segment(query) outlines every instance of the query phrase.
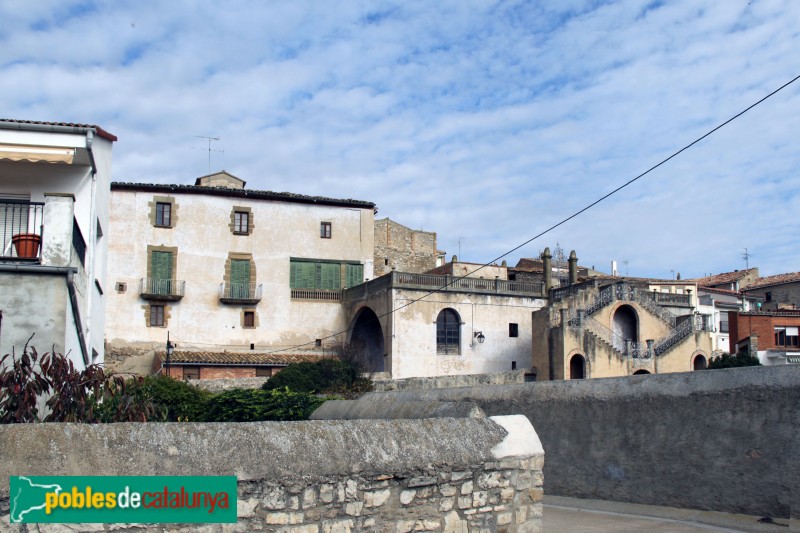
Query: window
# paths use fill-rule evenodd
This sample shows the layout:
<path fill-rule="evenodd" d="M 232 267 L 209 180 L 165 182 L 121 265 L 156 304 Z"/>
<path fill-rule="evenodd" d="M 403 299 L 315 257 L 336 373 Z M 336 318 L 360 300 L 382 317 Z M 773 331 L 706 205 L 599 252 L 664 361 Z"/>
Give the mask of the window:
<path fill-rule="evenodd" d="M 237 211 L 234 214 L 234 233 L 241 234 L 247 234 L 249 229 L 249 217 L 250 213 Z"/>
<path fill-rule="evenodd" d="M 127 284 L 123 282 L 117 282 L 115 285 L 115 290 L 119 293 L 125 293 L 127 289 Z"/>
<path fill-rule="evenodd" d="M 518 337 L 518 324 L 516 323 L 509 323 L 509 337 Z"/>
<path fill-rule="evenodd" d="M 156 202 L 156 212 L 155 225 L 165 227 L 171 227 L 171 213 L 172 207 L 171 203 L 161 202 Z"/>
<path fill-rule="evenodd" d="M 321 222 L 320 229 L 320 237 L 330 239 L 331 237 L 332 230 L 332 226 L 331 222 Z"/>
<path fill-rule="evenodd" d="M 164 305 L 150 305 L 150 309 L 149 324 L 152 327 L 165 327 L 164 312 Z"/>
<path fill-rule="evenodd" d="M 458 355 L 460 352 L 460 319 L 457 313 L 452 309 L 444 309 L 439 314 L 436 321 L 436 332 L 437 354 L 452 355 Z"/>
<path fill-rule="evenodd" d="M 345 267 L 345 288 L 349 288 L 361 284 L 363 280 L 363 265 L 359 264 L 346 264 Z"/>
<path fill-rule="evenodd" d="M 272 369 L 269 367 L 256 367 L 256 377 L 271 377 L 272 373 Z"/>
<path fill-rule="evenodd" d="M 766 302 L 771 302 L 772 300 L 772 293 L 770 292 L 766 292 L 765 294 L 765 298 Z"/>
<path fill-rule="evenodd" d="M 290 259 L 290 289 L 308 289 L 337 290 L 361 284 L 363 280 L 363 265 L 356 263 L 343 263 L 339 262 Z"/>
<path fill-rule="evenodd" d="M 783 326 L 774 327 L 775 337 L 775 346 L 792 347 L 800 346 L 800 327 Z"/>
<path fill-rule="evenodd" d="M 720 320 L 720 327 L 719 332 L 722 333 L 729 333 L 729 323 L 727 319 L 725 320 Z"/>
<path fill-rule="evenodd" d="M 255 328 L 255 311 L 243 311 L 243 328 Z"/>
<path fill-rule="evenodd" d="M 183 367 L 183 379 L 195 379 L 200 380 L 200 367 Z"/>

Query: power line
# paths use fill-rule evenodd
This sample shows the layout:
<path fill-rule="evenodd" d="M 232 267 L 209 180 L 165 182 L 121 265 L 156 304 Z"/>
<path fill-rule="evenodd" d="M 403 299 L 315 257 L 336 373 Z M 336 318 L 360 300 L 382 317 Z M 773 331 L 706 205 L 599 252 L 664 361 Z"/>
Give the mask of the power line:
<path fill-rule="evenodd" d="M 800 79 L 800 74 L 749 106 L 696 139 L 674 153 L 618 187 L 534 236 L 517 246 L 463 276 L 455 277 L 448 283 L 430 291 L 418 298 L 376 317 L 373 321 L 381 319 L 405 308 L 431 295 L 441 291 L 468 276 L 477 272 L 525 246 L 580 215 L 627 187 L 679 155 L 757 106 Z M 276 353 L 301 348 L 315 343 L 315 340 L 310 342 L 279 350 L 266 353 Z M 322 340 L 329 339 L 348 332 L 353 328 L 349 328 L 320 339 Z"/>

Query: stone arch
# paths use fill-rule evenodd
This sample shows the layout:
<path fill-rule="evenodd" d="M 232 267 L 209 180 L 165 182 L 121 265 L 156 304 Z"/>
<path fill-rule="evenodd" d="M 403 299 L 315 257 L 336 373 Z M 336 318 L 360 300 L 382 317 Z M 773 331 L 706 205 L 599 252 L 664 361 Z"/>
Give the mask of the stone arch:
<path fill-rule="evenodd" d="M 637 312 L 631 305 L 623 304 L 616 308 L 612 317 L 612 329 L 622 340 L 622 342 L 629 340 L 636 342 L 639 340 L 639 329 L 638 325 L 639 321 Z"/>
<path fill-rule="evenodd" d="M 445 308 L 439 312 L 436 321 L 436 338 L 437 354 L 446 355 L 456 355 L 460 354 L 460 340 L 461 322 L 460 315 L 453 308 Z"/>
<path fill-rule="evenodd" d="M 381 372 L 385 371 L 384 365 L 385 353 L 383 332 L 380 321 L 374 311 L 370 308 L 365 306 L 358 311 L 352 323 L 349 341 L 346 348 L 348 357 L 352 357 L 363 365 L 366 372 Z"/>
<path fill-rule="evenodd" d="M 587 377 L 586 366 L 586 359 L 581 353 L 576 353 L 572 355 L 569 361 L 569 380 L 578 379 L 584 379 Z"/>
<path fill-rule="evenodd" d="M 645 369 L 639 369 L 632 374 L 635 375 L 642 375 L 651 374 L 651 372 Z"/>
<path fill-rule="evenodd" d="M 692 356 L 691 364 L 692 370 L 703 370 L 707 369 L 708 365 L 708 359 L 703 351 L 696 351 Z"/>

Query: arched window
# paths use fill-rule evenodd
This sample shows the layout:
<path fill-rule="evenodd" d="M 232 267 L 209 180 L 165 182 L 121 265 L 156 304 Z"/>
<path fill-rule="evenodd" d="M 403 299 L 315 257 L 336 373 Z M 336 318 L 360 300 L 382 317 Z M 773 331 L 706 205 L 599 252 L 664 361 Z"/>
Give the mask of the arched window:
<path fill-rule="evenodd" d="M 632 374 L 637 375 L 642 375 L 651 374 L 648 370 L 642 369 L 636 371 Z"/>
<path fill-rule="evenodd" d="M 696 370 L 703 370 L 707 368 L 707 363 L 706 358 L 702 355 L 697 355 L 694 359 L 693 365 L 693 369 Z"/>
<path fill-rule="evenodd" d="M 436 333 L 437 353 L 441 354 L 456 355 L 460 353 L 460 316 L 452 309 L 444 309 L 439 313 L 436 323 Z"/>
<path fill-rule="evenodd" d="M 585 359 L 579 354 L 575 354 L 570 360 L 570 379 L 585 379 Z"/>

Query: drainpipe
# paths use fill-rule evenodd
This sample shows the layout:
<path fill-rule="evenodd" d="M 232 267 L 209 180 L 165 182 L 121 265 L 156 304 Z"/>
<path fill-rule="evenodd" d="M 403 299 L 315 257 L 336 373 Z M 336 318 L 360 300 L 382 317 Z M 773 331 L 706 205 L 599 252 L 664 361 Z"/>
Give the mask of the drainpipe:
<path fill-rule="evenodd" d="M 97 166 L 93 151 L 93 143 L 94 133 L 91 129 L 86 132 L 86 146 L 91 166 L 91 183 L 90 196 L 88 238 L 87 249 L 89 252 L 89 257 L 85 258 L 84 268 L 87 270 L 87 285 L 88 289 L 86 326 L 88 327 L 86 333 L 91 339 L 92 333 L 92 314 L 93 310 L 92 299 L 93 289 L 91 287 L 95 278 L 95 250 L 97 226 L 96 221 L 97 216 L 95 204 L 97 183 Z M 84 345 L 84 359 L 87 360 L 87 351 Z M 85 343 L 85 339 L 80 342 Z"/>
<path fill-rule="evenodd" d="M 85 340 L 78 304 L 77 294 L 74 282 L 74 277 L 75 271 L 71 268 L 66 275 L 66 282 L 67 286 L 76 329 L 83 359 L 84 360 L 84 364 L 88 366 L 90 364 L 90 360 Z"/>

